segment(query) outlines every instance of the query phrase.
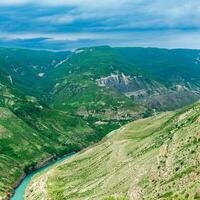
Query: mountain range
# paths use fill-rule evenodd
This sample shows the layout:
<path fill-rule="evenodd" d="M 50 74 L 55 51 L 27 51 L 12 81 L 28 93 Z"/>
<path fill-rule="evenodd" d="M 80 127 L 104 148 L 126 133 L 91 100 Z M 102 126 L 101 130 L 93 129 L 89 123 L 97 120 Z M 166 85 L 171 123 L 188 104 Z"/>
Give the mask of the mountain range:
<path fill-rule="evenodd" d="M 83 48 L 72 51 L 60 52 L 40 51 L 21 49 L 0 48 L 0 164 L 0 200 L 9 197 L 22 178 L 28 173 L 51 160 L 70 152 L 76 152 L 97 142 L 110 132 L 134 120 L 153 116 L 160 124 L 165 123 L 156 115 L 164 111 L 172 111 L 193 103 L 200 98 L 200 50 L 174 49 L 173 50 L 152 48 L 114 48 L 107 46 Z M 164 114 L 164 121 L 177 114 Z M 175 127 L 177 122 L 170 122 L 169 126 Z M 196 121 L 197 114 L 190 114 Z M 165 136 L 162 135 L 163 139 L 162 143 L 166 143 Z M 148 139 L 156 140 L 153 135 Z M 145 122 L 149 123 L 150 117 Z M 162 147 L 158 145 L 156 149 Z"/>

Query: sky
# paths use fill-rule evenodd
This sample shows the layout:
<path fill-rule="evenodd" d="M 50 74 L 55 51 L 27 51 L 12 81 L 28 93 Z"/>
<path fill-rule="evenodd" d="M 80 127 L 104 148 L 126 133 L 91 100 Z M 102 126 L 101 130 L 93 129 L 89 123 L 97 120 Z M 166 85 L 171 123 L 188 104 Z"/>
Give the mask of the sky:
<path fill-rule="evenodd" d="M 0 0 L 0 46 L 13 47 L 19 47 L 37 49 L 60 50 L 76 49 L 82 47 L 105 45 L 116 46 L 134 46 L 149 47 L 172 48 L 183 48 L 200 49 L 200 2 L 197 0 L 109 0 L 19 0 Z"/>

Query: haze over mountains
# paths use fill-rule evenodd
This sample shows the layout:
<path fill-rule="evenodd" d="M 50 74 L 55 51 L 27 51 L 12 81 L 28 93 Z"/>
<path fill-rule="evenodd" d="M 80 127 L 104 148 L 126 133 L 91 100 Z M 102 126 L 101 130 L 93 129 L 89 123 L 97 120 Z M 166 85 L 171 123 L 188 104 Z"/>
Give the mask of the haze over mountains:
<path fill-rule="evenodd" d="M 78 151 L 100 140 L 111 131 L 120 127 L 126 123 L 137 119 L 155 115 L 159 112 L 174 110 L 193 103 L 200 98 L 200 50 L 176 49 L 172 50 L 153 48 L 112 48 L 107 46 L 76 49 L 74 52 L 55 52 L 2 48 L 0 50 L 0 145 L 0 199 L 10 195 L 17 183 L 25 174 L 52 159 L 70 152 Z M 188 110 L 181 111 L 185 117 L 169 123 L 173 130 L 182 132 L 182 125 L 198 130 L 198 122 L 199 105 L 195 104 Z M 162 142 L 156 147 L 156 152 L 170 138 L 170 143 L 174 138 L 163 129 L 164 133 Z M 155 139 L 150 130 L 147 134 L 151 141 Z M 191 150 L 197 151 L 198 138 L 194 145 Z M 173 114 L 166 114 L 164 121 L 169 119 Z M 195 131 L 190 133 L 192 138 L 197 136 Z M 193 145 L 191 138 L 185 145 Z M 181 124 L 181 130 L 173 129 Z M 194 198 L 193 193 L 187 193 Z M 141 144 L 146 141 L 142 138 Z M 159 119 L 155 123 L 161 123 Z M 155 118 L 148 118 L 147 121 Z M 155 158 L 159 154 L 155 153 Z M 11 171 L 7 172 L 8 167 Z M 112 196 L 113 192 L 108 194 Z M 150 146 L 154 144 L 150 142 Z"/>

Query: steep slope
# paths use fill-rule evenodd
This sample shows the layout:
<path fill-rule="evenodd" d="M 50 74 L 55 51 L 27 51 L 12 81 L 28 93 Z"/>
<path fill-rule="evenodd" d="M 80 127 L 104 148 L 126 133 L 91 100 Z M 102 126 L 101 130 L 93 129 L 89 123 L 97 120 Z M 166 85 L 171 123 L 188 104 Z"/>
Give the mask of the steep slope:
<path fill-rule="evenodd" d="M 51 109 L 41 103 L 34 97 L 30 96 L 26 96 L 15 88 L 12 85 L 7 78 L 7 74 L 1 73 L 0 76 L 0 152 L 0 199 L 8 197 L 18 183 L 18 182 L 25 174 L 52 159 L 70 152 L 79 150 L 99 140 L 102 136 L 98 134 L 98 132 L 94 130 L 84 121 L 77 117 L 69 115 L 65 113 Z"/>
<path fill-rule="evenodd" d="M 200 102 L 176 112 L 170 112 L 157 115 L 149 118 L 136 121 L 129 124 L 109 134 L 102 142 L 57 166 L 50 169 L 36 176 L 33 180 L 26 192 L 26 199 L 30 200 L 47 199 L 61 200 L 68 199 L 74 200 L 83 199 L 113 199 L 128 199 L 133 200 L 146 199 L 150 200 L 159 199 L 187 199 L 191 200 L 200 198 L 200 151 L 199 147 L 200 141 L 200 137 L 199 133 L 200 127 Z"/>
<path fill-rule="evenodd" d="M 104 122 L 95 118 L 91 118 L 88 114 L 86 122 L 73 112 L 76 108 L 70 109 L 70 104 L 66 100 L 66 109 L 56 110 L 46 105 L 42 102 L 43 98 L 40 98 L 42 90 L 40 90 L 41 82 L 51 70 L 55 69 L 62 64 L 64 58 L 66 58 L 66 53 L 56 53 L 41 51 L 33 51 L 17 49 L 8 49 L 2 48 L 0 56 L 0 147 L 0 199 L 10 195 L 17 183 L 25 174 L 49 160 L 57 157 L 69 152 L 77 151 L 99 140 L 110 131 L 117 128 L 131 118 L 128 116 L 130 106 L 134 106 L 133 114 L 137 116 L 140 107 L 136 108 L 134 103 L 122 95 L 111 90 L 109 96 L 105 90 L 101 91 L 102 95 L 106 96 L 107 106 L 114 100 L 115 100 L 111 107 L 115 104 L 120 106 L 125 104 L 129 106 L 126 113 L 123 109 L 121 115 L 126 119 L 122 122 L 116 118 L 115 113 L 101 114 L 107 116 L 108 120 Z M 93 84 L 90 90 L 89 99 L 97 94 L 101 90 L 96 90 L 97 86 Z M 95 110 L 101 109 L 100 100 L 98 106 L 94 100 L 93 105 Z M 83 96 L 83 102 L 87 103 L 87 92 Z M 109 121 L 109 114 L 115 117 L 113 121 Z M 57 97 L 58 102 L 62 101 L 62 97 Z M 47 73 L 40 77 L 39 74 L 44 72 Z M 42 85 L 43 88 L 50 85 Z M 72 80 L 74 85 L 76 80 Z M 69 92 L 74 92 L 70 88 Z M 76 100 L 71 99 L 71 103 Z M 7 172 L 8 167 L 11 171 Z M 49 79 L 51 84 L 53 80 Z M 112 98 L 115 94 L 116 98 Z M 35 97 L 30 95 L 37 95 Z"/>

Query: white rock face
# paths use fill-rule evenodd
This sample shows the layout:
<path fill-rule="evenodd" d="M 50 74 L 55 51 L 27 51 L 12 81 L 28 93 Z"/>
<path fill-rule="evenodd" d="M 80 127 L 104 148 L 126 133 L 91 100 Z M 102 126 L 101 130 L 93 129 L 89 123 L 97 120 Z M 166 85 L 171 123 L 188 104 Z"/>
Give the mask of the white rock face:
<path fill-rule="evenodd" d="M 78 50 L 77 51 L 76 49 L 75 54 L 79 54 L 85 51 L 86 50 L 80 49 Z"/>
<path fill-rule="evenodd" d="M 101 86 L 105 86 L 112 82 L 119 83 L 119 77 L 117 73 L 117 75 L 113 74 L 111 74 L 111 75 L 107 77 L 103 77 L 99 79 L 96 80 L 98 85 Z"/>
<path fill-rule="evenodd" d="M 11 76 L 9 75 L 8 77 L 11 84 L 13 85 L 13 80 Z"/>
<path fill-rule="evenodd" d="M 63 64 L 63 63 L 69 59 L 69 58 L 66 59 L 61 61 L 57 64 L 56 64 L 54 68 L 56 68 Z"/>
<path fill-rule="evenodd" d="M 40 77 L 42 77 L 46 74 L 44 73 L 39 73 L 38 76 Z"/>
<path fill-rule="evenodd" d="M 102 77 L 102 78 L 96 80 L 97 84 L 100 86 L 105 86 L 109 85 L 113 83 L 115 84 L 119 84 L 120 82 L 126 84 L 124 85 L 128 85 L 131 78 L 128 76 L 124 75 L 124 73 L 119 73 L 115 74 L 111 73 L 111 75 L 106 77 Z"/>
<path fill-rule="evenodd" d="M 125 76 L 123 72 L 122 75 L 122 79 L 126 86 L 127 85 L 129 84 L 130 76 Z"/>

